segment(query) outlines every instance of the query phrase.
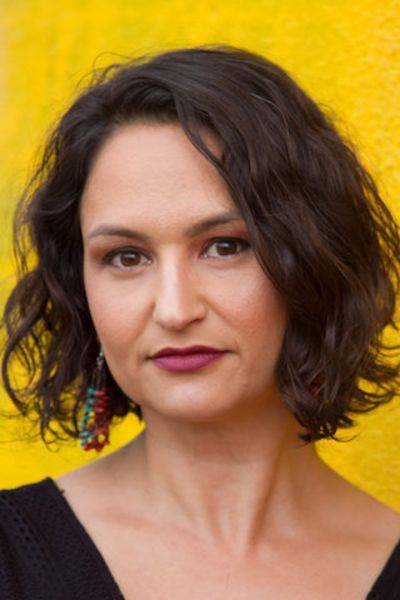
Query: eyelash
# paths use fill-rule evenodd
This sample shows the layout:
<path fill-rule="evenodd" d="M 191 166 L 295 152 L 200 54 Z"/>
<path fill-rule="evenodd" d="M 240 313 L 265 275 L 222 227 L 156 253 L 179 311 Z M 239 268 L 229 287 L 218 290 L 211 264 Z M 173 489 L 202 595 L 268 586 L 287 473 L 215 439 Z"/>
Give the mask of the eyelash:
<path fill-rule="evenodd" d="M 116 267 L 115 265 L 111 265 L 111 262 L 114 257 L 126 253 L 132 253 L 141 255 L 145 256 L 145 254 L 139 250 L 132 247 L 123 249 L 115 250 L 107 254 L 102 260 L 102 264 L 114 266 L 117 269 L 125 271 L 131 271 L 136 269 L 140 267 L 140 265 L 129 268 L 121 267 Z M 250 246 L 249 242 L 241 238 L 227 237 L 221 237 L 217 238 L 213 238 L 207 246 L 203 252 L 211 246 L 217 242 L 237 242 L 242 245 L 244 251 L 248 250 Z M 239 252 L 232 255 L 228 256 L 228 258 L 233 258 L 242 252 Z"/>

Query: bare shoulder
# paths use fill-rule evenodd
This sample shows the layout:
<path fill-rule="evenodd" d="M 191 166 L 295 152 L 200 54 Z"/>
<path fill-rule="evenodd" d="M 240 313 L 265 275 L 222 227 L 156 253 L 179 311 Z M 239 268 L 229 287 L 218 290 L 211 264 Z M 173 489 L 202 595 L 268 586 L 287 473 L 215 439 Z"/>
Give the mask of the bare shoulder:
<path fill-rule="evenodd" d="M 137 468 L 137 460 L 130 460 L 132 456 L 136 459 L 138 452 L 140 439 L 139 435 L 131 442 L 114 451 L 99 457 L 75 469 L 54 478 L 55 482 L 60 489 L 64 491 L 65 497 L 76 514 L 82 521 L 99 523 L 102 519 L 107 524 L 110 520 L 110 514 L 120 514 L 127 518 L 127 506 L 131 515 L 136 515 L 141 508 L 140 483 L 140 468 Z M 135 481 L 135 486 L 129 485 L 129 481 Z M 135 453 L 131 452 L 134 446 Z M 129 473 L 129 479 L 125 474 Z"/>
<path fill-rule="evenodd" d="M 378 546 L 387 547 L 396 540 L 400 540 L 400 512 L 389 506 L 335 472 L 331 472 L 329 477 L 330 481 L 328 485 L 329 496 L 335 500 L 331 504 L 332 523 L 335 528 L 342 524 L 341 529 L 345 529 L 356 539 L 367 542 L 375 542 Z"/>
<path fill-rule="evenodd" d="M 392 541 L 400 540 L 400 513 L 387 505 L 367 494 L 365 494 L 367 498 L 365 500 L 365 521 L 376 536 L 377 539 L 382 539 Z M 371 523 L 369 520 L 371 517 Z"/>
<path fill-rule="evenodd" d="M 106 490 L 111 488 L 116 485 L 112 478 L 114 473 L 113 466 L 115 459 L 114 453 L 109 454 L 63 474 L 53 479 L 58 487 L 65 492 L 67 498 L 76 513 L 80 514 L 87 508 L 88 512 L 93 511 L 94 501 L 96 506 L 100 509 L 103 502 L 105 502 L 107 497 Z"/>

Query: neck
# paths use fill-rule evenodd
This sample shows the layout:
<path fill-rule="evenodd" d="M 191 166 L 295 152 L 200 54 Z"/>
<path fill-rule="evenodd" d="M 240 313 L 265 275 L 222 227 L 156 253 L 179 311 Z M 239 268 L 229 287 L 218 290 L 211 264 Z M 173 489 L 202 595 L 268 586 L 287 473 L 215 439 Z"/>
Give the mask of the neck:
<path fill-rule="evenodd" d="M 316 516 L 314 508 L 319 495 L 326 494 L 326 483 L 333 471 L 318 457 L 313 444 L 305 445 L 295 435 L 301 428 L 281 402 L 249 415 L 222 421 L 184 422 L 170 421 L 146 408 L 146 429 L 132 442 L 124 448 L 125 481 L 137 495 L 139 488 L 146 514 L 157 516 L 162 523 L 171 523 L 187 530 L 207 544 L 225 551 L 233 549 L 242 556 L 252 553 L 264 540 L 277 535 L 291 537 L 300 534 L 307 521 L 313 522 Z"/>

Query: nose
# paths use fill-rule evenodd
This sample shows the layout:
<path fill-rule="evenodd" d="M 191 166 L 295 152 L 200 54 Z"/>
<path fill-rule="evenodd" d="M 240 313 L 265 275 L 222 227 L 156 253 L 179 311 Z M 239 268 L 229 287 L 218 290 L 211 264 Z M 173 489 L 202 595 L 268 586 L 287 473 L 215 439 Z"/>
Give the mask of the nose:
<path fill-rule="evenodd" d="M 160 269 L 155 292 L 153 319 L 156 323 L 165 329 L 172 330 L 180 330 L 188 326 L 191 322 L 203 319 L 206 312 L 205 300 L 202 294 L 202 286 L 198 276 L 188 264 L 181 261 L 174 260 Z"/>

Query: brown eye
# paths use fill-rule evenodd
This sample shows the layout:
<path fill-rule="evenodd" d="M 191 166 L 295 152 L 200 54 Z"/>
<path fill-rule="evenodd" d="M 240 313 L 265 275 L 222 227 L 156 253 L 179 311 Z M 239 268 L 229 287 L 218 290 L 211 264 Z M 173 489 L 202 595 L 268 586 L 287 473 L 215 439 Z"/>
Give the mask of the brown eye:
<path fill-rule="evenodd" d="M 138 262 L 138 253 L 134 252 L 129 252 L 131 253 L 120 253 L 120 260 L 122 265 L 127 267 L 132 266 L 136 266 L 139 264 L 140 260 Z"/>
<path fill-rule="evenodd" d="M 117 268 L 122 269 L 136 268 L 135 267 L 141 266 L 140 261 L 141 256 L 145 256 L 141 252 L 130 250 L 123 250 L 114 252 L 105 257 L 104 262 L 105 264 L 109 264 Z"/>
<path fill-rule="evenodd" d="M 240 250 L 238 253 L 236 250 L 238 246 L 244 247 L 245 250 L 249 247 L 249 243 L 244 240 L 237 238 L 229 238 L 227 239 L 223 238 L 214 241 L 207 247 L 209 248 L 215 245 L 218 249 L 217 257 L 220 256 L 234 256 L 240 253 Z"/>

